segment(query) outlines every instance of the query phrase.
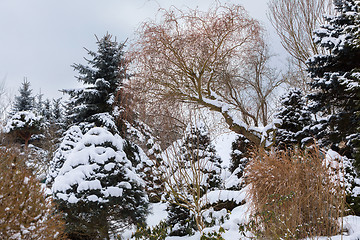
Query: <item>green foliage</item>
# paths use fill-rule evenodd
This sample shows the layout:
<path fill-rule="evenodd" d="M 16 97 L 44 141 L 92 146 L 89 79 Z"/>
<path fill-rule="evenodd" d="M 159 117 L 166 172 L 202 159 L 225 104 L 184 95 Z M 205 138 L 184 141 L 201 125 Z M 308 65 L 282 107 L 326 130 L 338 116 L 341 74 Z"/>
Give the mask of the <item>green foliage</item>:
<path fill-rule="evenodd" d="M 168 236 L 169 232 L 169 226 L 165 221 L 161 221 L 159 224 L 153 227 L 139 226 L 138 227 L 135 233 L 132 234 L 131 238 L 137 240 L 163 240 Z"/>
<path fill-rule="evenodd" d="M 14 114 L 17 112 L 22 111 L 26 111 L 33 110 L 34 106 L 34 98 L 32 95 L 32 91 L 30 88 L 30 82 L 27 81 L 25 77 L 24 81 L 19 89 L 19 95 L 15 97 L 14 106 L 13 104 L 12 114 Z"/>
<path fill-rule="evenodd" d="M 70 100 L 67 107 L 69 119 L 74 123 L 87 122 L 100 122 L 103 117 L 101 114 L 107 113 L 111 115 L 111 113 L 115 104 L 119 99 L 118 92 L 123 81 L 129 77 L 126 73 L 127 62 L 124 58 L 124 51 L 123 53 L 124 44 L 119 44 L 116 40 L 112 40 L 112 36 L 110 34 L 106 34 L 103 38 L 97 40 L 98 50 L 95 52 L 87 50 L 90 59 L 86 59 L 88 65 L 76 64 L 73 65 L 74 70 L 79 71 L 78 81 L 84 83 L 84 88 L 78 89 L 71 89 L 61 90 L 65 93 L 70 95 Z"/>
<path fill-rule="evenodd" d="M 201 240 L 226 240 L 222 237 L 222 233 L 225 233 L 225 229 L 222 227 L 220 227 L 218 231 L 215 231 L 207 233 L 203 233 L 203 234 L 200 239 Z"/>

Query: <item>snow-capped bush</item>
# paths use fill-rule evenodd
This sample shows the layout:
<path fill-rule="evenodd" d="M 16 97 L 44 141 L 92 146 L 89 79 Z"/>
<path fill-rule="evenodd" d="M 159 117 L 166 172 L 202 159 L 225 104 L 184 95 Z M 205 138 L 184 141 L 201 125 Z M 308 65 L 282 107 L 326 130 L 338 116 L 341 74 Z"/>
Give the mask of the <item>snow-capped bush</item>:
<path fill-rule="evenodd" d="M 132 163 L 127 157 L 123 149 L 124 141 L 119 135 L 115 135 L 102 128 L 96 127 L 89 130 L 77 143 L 73 150 L 68 154 L 64 163 L 55 179 L 52 187 L 52 191 L 56 200 L 60 203 L 60 209 L 64 211 L 67 215 L 68 230 L 76 235 L 79 232 L 85 231 L 89 237 L 98 235 L 105 237 L 109 234 L 110 226 L 109 220 L 110 218 L 116 221 L 133 223 L 144 221 L 144 217 L 147 212 L 147 198 L 143 190 L 144 182 L 138 175 Z"/>

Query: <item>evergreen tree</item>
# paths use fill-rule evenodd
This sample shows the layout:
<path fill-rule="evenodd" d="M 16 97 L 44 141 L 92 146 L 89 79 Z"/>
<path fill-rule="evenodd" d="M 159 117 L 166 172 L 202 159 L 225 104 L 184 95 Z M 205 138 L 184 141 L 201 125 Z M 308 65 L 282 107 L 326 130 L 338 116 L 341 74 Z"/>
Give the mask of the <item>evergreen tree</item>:
<path fill-rule="evenodd" d="M 50 121 L 52 122 L 53 118 L 52 120 L 52 114 L 51 103 L 49 99 L 47 99 L 43 102 L 43 105 L 42 109 L 41 114 L 44 118 L 45 120 Z"/>
<path fill-rule="evenodd" d="M 63 109 L 61 101 L 61 98 L 57 98 L 59 99 L 53 99 L 52 102 L 52 118 L 55 122 L 59 123 L 63 122 Z"/>
<path fill-rule="evenodd" d="M 308 60 L 308 65 L 312 80 L 310 83 L 313 92 L 307 96 L 311 101 L 310 109 L 317 118 L 315 124 L 312 128 L 320 144 L 325 147 L 329 147 L 349 159 L 348 163 L 354 162 L 357 172 L 348 172 L 347 175 L 352 174 L 356 177 L 360 170 L 360 159 L 356 145 L 359 141 L 360 137 L 359 129 L 360 121 L 359 109 L 360 91 L 360 33 L 359 29 L 360 25 L 360 5 L 359 1 L 350 0 L 334 1 L 338 15 L 325 18 L 329 22 L 316 31 L 314 41 L 329 52 L 324 55 L 316 55 Z M 347 192 L 347 200 L 352 209 L 356 214 L 360 214 L 359 206 L 360 200 L 357 192 Z M 350 182 L 354 186 L 358 181 Z M 350 166 L 345 169 L 352 169 Z"/>
<path fill-rule="evenodd" d="M 75 147 L 78 142 L 82 139 L 83 135 L 80 128 L 77 126 L 72 126 L 66 131 L 58 149 L 55 152 L 52 160 L 50 164 L 50 169 L 49 173 L 47 177 L 46 183 L 50 186 L 52 185 L 55 178 L 57 177 L 58 173 L 62 167 L 68 156 Z"/>
<path fill-rule="evenodd" d="M 231 158 L 231 164 L 229 169 L 232 174 L 232 175 L 228 180 L 226 184 L 226 188 L 235 190 L 234 189 L 238 190 L 242 188 L 244 184 L 243 178 L 244 170 L 248 163 L 251 157 L 251 151 L 253 147 L 253 145 L 247 138 L 242 135 L 239 135 L 232 144 L 230 156 Z"/>
<path fill-rule="evenodd" d="M 239 168 L 243 170 L 245 167 L 250 157 L 250 153 L 251 149 L 253 146 L 249 140 L 242 135 L 239 135 L 232 144 L 230 156 L 231 158 L 231 162 L 230 169 L 229 169 L 233 174 L 235 170 Z"/>
<path fill-rule="evenodd" d="M 206 167 L 203 169 L 201 169 L 202 174 L 206 175 L 206 181 L 202 187 L 204 193 L 207 191 L 211 191 L 216 189 L 220 189 L 221 185 L 221 180 L 220 176 L 221 172 L 221 161 L 220 157 L 216 155 L 216 151 L 214 146 L 211 142 L 208 130 L 203 122 L 201 122 L 196 125 L 188 126 L 184 138 L 184 142 L 180 148 L 181 156 L 181 161 L 183 161 L 185 168 L 190 166 L 192 162 L 200 162 L 204 163 Z"/>
<path fill-rule="evenodd" d="M 123 139 L 118 135 L 114 135 L 103 128 L 95 127 L 87 132 L 76 145 L 67 158 L 55 179 L 52 190 L 55 198 L 60 204 L 60 208 L 65 214 L 67 222 L 67 228 L 69 237 L 79 239 L 109 239 L 109 234 L 114 223 L 118 222 L 123 223 L 144 223 L 147 210 L 147 199 L 143 189 L 143 181 L 137 174 L 135 169 L 123 150 Z"/>
<path fill-rule="evenodd" d="M 360 64 L 360 34 L 359 30 L 360 22 L 360 9 L 358 1 L 350 0 L 334 1 L 338 14 L 335 16 L 326 17 L 328 23 L 318 30 L 315 31 L 315 42 L 324 48 L 328 50 L 329 54 L 323 55 L 316 55 L 308 60 L 309 71 L 313 79 L 310 83 L 313 93 L 308 95 L 308 99 L 312 100 L 310 108 L 317 118 L 316 124 L 313 128 L 315 135 L 321 145 L 326 146 L 331 145 L 332 149 L 349 158 L 354 158 L 355 152 L 353 145 L 355 140 L 360 138 L 359 132 L 357 128 L 360 122 L 360 116 L 355 113 L 359 111 L 360 72 L 359 68 Z M 360 160 L 358 158 L 355 165 L 359 166 Z"/>
<path fill-rule="evenodd" d="M 117 93 L 124 80 L 129 78 L 126 72 L 127 66 L 123 49 L 125 45 L 112 40 L 112 36 L 110 34 L 106 34 L 103 38 L 97 40 L 98 49 L 97 52 L 86 50 L 92 59 L 87 59 L 88 65 L 76 64 L 73 65 L 74 70 L 79 71 L 78 81 L 83 83 L 86 87 L 79 89 L 75 89 L 63 90 L 63 92 L 70 95 L 70 108 L 69 117 L 73 123 L 88 122 L 95 122 L 99 126 L 101 121 L 102 113 L 111 113 L 115 102 L 117 99 Z M 96 122 L 100 119 L 100 122 Z"/>
<path fill-rule="evenodd" d="M 309 126 L 312 124 L 311 114 L 307 108 L 304 97 L 300 90 L 292 89 L 281 98 L 281 107 L 275 117 L 281 122 L 277 128 L 275 140 L 275 145 L 280 149 L 284 149 L 291 146 L 296 145 L 300 146 L 308 141 L 311 137 Z"/>
<path fill-rule="evenodd" d="M 14 135 L 17 139 L 21 139 L 23 142 L 26 149 L 30 140 L 33 135 L 38 133 L 41 131 L 42 123 L 42 117 L 40 116 L 36 116 L 33 112 L 27 111 L 22 111 L 15 113 L 8 121 L 6 126 L 5 127 L 5 132 L 9 134 L 14 134 Z"/>
<path fill-rule="evenodd" d="M 15 99 L 14 104 L 12 110 L 12 114 L 14 114 L 17 112 L 24 111 L 28 111 L 33 110 L 34 106 L 34 98 L 32 95 L 32 89 L 30 89 L 30 81 L 29 83 L 25 77 L 24 81 L 19 89 L 19 95 L 14 97 L 16 98 Z"/>
<path fill-rule="evenodd" d="M 203 122 L 196 125 L 190 125 L 187 129 L 181 145 L 179 151 L 178 167 L 184 170 L 189 170 L 188 176 L 201 175 L 204 180 L 197 186 L 188 185 L 189 183 L 184 184 L 183 194 L 184 196 L 188 195 L 189 200 L 193 198 L 191 194 L 194 190 L 186 188 L 193 188 L 200 187 L 200 197 L 201 197 L 208 192 L 213 190 L 220 189 L 222 184 L 220 175 L 221 173 L 221 159 L 216 154 L 215 148 L 211 143 L 209 134 Z M 182 203 L 177 199 L 176 200 L 179 204 L 170 204 L 167 210 L 169 214 L 167 222 L 172 226 L 172 230 L 171 235 L 182 236 L 190 234 L 196 229 L 195 216 L 187 209 L 179 205 Z M 174 181 L 182 181 L 182 179 L 177 179 Z M 192 172 L 196 170 L 196 174 Z"/>
<path fill-rule="evenodd" d="M 70 128 L 66 133 L 60 146 L 53 159 L 51 172 L 48 179 L 48 183 L 54 182 L 52 190 L 55 197 L 59 203 L 60 209 L 66 213 L 67 228 L 71 238 L 82 239 L 96 239 L 96 235 L 100 239 L 108 239 L 112 224 L 132 224 L 144 222 L 144 217 L 147 212 L 147 200 L 143 181 L 138 173 L 147 160 L 146 156 L 138 146 L 131 141 L 121 129 L 121 124 L 130 125 L 119 113 L 126 108 L 120 100 L 119 94 L 123 81 L 129 78 L 125 72 L 126 64 L 123 55 L 124 45 L 111 40 L 111 35 L 107 34 L 102 38 L 97 40 L 98 48 L 97 52 L 87 50 L 92 59 L 87 60 L 88 65 L 74 64 L 73 68 L 79 72 L 78 80 L 84 84 L 84 88 L 78 89 L 62 90 L 71 96 L 65 108 L 68 116 L 67 123 Z M 65 182 L 71 179 L 78 179 L 74 182 Z M 83 175 L 78 173 L 86 169 Z"/>

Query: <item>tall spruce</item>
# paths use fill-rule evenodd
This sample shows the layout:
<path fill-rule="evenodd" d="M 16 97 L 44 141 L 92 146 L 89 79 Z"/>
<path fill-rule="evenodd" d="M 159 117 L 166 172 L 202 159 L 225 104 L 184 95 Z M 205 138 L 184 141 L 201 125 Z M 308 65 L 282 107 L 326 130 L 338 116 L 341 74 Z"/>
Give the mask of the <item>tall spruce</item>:
<path fill-rule="evenodd" d="M 334 1 L 337 12 L 337 16 L 330 16 L 326 17 L 327 24 L 323 25 L 320 29 L 316 30 L 314 39 L 317 44 L 327 50 L 329 54 L 312 56 L 308 61 L 308 68 L 312 78 L 310 85 L 313 91 L 308 97 L 311 101 L 310 108 L 317 118 L 316 124 L 313 128 L 316 137 L 321 145 L 326 146 L 331 145 L 332 149 L 349 158 L 354 158 L 356 154 L 356 149 L 353 144 L 360 139 L 359 129 L 360 121 L 359 111 L 360 83 L 360 33 L 359 29 L 360 25 L 360 2 L 352 0 Z M 360 170 L 360 160 L 358 157 L 355 162 L 358 170 Z"/>
<path fill-rule="evenodd" d="M 121 131 L 118 122 L 123 122 L 119 113 L 126 108 L 120 101 L 119 93 L 125 79 L 129 79 L 126 73 L 126 62 L 123 55 L 124 44 L 117 43 L 110 34 L 106 34 L 102 39 L 97 39 L 98 51 L 87 51 L 91 58 L 86 60 L 88 65 L 73 64 L 74 69 L 79 72 L 77 79 L 84 84 L 84 88 L 62 90 L 71 96 L 66 108 L 68 115 L 67 123 L 70 128 L 53 159 L 51 173 L 48 178 L 48 184 L 53 183 L 52 189 L 55 199 L 59 202 L 59 207 L 65 214 L 67 230 L 71 239 L 108 239 L 114 225 L 134 224 L 143 222 L 147 209 L 148 200 L 144 188 L 143 181 L 139 175 L 138 170 L 142 167 L 145 156 L 139 147 L 127 138 L 125 132 Z"/>
<path fill-rule="evenodd" d="M 321 55 L 317 55 L 309 59 L 307 64 L 312 78 L 310 85 L 313 91 L 308 97 L 311 101 L 310 108 L 314 114 L 317 120 L 312 129 L 320 144 L 325 147 L 329 147 L 349 159 L 349 163 L 353 163 L 357 169 L 346 173 L 355 175 L 354 179 L 359 176 L 360 166 L 359 146 L 360 136 L 359 129 L 360 123 L 359 106 L 360 96 L 360 33 L 359 29 L 360 25 L 360 2 L 352 0 L 344 0 L 340 1 L 334 1 L 335 7 L 338 15 L 326 17 L 327 24 L 323 25 L 320 29 L 316 30 L 314 39 L 317 44 L 327 50 L 329 54 Z M 347 200 L 354 213 L 360 216 L 360 199 L 358 193 L 351 190 L 351 192 L 347 192 Z M 353 190 L 359 181 L 358 179 L 351 182 Z M 353 168 L 347 167 L 348 170 Z"/>
<path fill-rule="evenodd" d="M 110 34 L 106 34 L 103 38 L 99 39 L 96 36 L 98 48 L 97 52 L 91 51 L 86 49 L 88 54 L 91 58 L 86 60 L 88 64 L 87 65 L 77 64 L 72 65 L 75 71 L 80 72 L 77 77 L 78 81 L 83 83 L 86 87 L 79 89 L 66 89 L 61 91 L 70 95 L 70 102 L 69 117 L 73 123 L 92 122 L 98 125 L 104 124 L 101 113 L 111 113 L 115 102 L 118 98 L 117 94 L 124 80 L 129 77 L 126 73 L 127 64 L 124 58 L 124 43 L 119 44 L 116 40 L 112 40 L 112 36 Z"/>

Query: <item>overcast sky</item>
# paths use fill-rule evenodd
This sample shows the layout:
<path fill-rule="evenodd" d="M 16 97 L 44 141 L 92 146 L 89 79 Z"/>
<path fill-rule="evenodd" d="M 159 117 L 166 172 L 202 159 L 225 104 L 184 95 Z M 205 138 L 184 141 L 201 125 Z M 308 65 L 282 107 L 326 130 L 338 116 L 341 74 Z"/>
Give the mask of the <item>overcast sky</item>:
<path fill-rule="evenodd" d="M 139 24 L 145 20 L 154 17 L 159 7 L 167 8 L 171 5 L 181 8 L 188 7 L 193 8 L 197 7 L 204 10 L 213 4 L 213 0 L 84 0 L 0 0 L 0 82 L 5 79 L 6 88 L 15 95 L 25 76 L 30 81 L 35 95 L 41 91 L 47 97 L 59 97 L 63 96 L 57 90 L 67 88 L 73 88 L 79 86 L 75 78 L 77 74 L 70 65 L 74 63 L 85 63 L 86 52 L 83 47 L 93 50 L 97 49 L 94 34 L 100 37 L 107 32 L 117 37 L 118 41 L 123 41 L 127 38 L 131 39 Z M 221 3 L 237 3 L 242 4 L 251 16 L 261 21 L 268 30 L 275 52 L 282 51 L 275 35 L 266 17 L 267 5 L 267 0 L 222 0 Z"/>

